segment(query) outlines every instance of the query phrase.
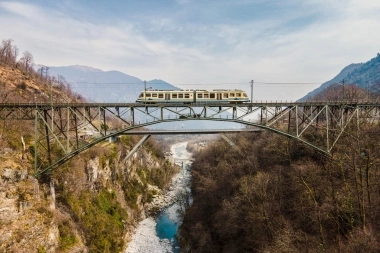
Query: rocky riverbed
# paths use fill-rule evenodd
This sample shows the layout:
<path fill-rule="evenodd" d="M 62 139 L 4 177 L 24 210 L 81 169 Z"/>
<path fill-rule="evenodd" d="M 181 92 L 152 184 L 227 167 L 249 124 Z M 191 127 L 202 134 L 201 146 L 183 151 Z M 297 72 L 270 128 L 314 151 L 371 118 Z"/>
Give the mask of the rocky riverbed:
<path fill-rule="evenodd" d="M 184 159 L 184 164 L 183 168 L 180 171 L 173 179 L 172 184 L 166 193 L 154 199 L 153 204 L 154 205 L 162 210 L 160 215 L 167 215 L 169 219 L 178 225 L 181 221 L 178 212 L 179 206 L 174 203 L 178 195 L 182 193 L 184 190 L 188 189 L 190 180 L 189 162 L 185 160 L 191 158 L 191 154 L 186 151 L 187 142 L 184 142 L 175 144 L 170 148 L 174 159 Z M 166 253 L 178 251 L 178 248 L 176 248 L 174 239 L 161 239 L 157 234 L 157 221 L 155 217 L 149 217 L 140 222 L 132 239 L 128 244 L 128 246 L 125 252 L 128 253 Z"/>

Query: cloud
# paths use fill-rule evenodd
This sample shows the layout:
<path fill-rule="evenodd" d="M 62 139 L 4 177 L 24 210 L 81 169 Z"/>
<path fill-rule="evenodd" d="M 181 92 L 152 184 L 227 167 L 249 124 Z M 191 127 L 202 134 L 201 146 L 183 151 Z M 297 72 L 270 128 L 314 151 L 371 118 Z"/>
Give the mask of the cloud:
<path fill-rule="evenodd" d="M 207 83 L 248 82 L 252 79 L 259 81 L 276 82 L 323 82 L 337 74 L 342 68 L 353 62 L 365 61 L 375 56 L 378 50 L 380 23 L 379 16 L 380 4 L 375 1 L 366 1 L 350 0 L 345 3 L 321 0 L 302 1 L 294 0 L 278 3 L 278 1 L 239 1 L 211 2 L 177 1 L 180 5 L 170 13 L 158 10 L 151 15 L 143 15 L 104 17 L 96 21 L 88 18 L 89 14 L 84 7 L 74 13 L 62 7 L 58 8 L 45 7 L 18 2 L 0 2 L 0 22 L 7 25 L 0 30 L 1 39 L 13 38 L 20 51 L 29 50 L 33 55 L 37 63 L 56 66 L 80 64 L 108 70 L 115 69 L 146 80 L 158 78 L 175 84 L 188 83 Z M 267 92 L 267 96 L 274 94 L 273 89 Z M 74 5 L 69 10 L 76 9 Z"/>
<path fill-rule="evenodd" d="M 37 8 L 30 4 L 26 4 L 17 2 L 0 2 L 0 8 L 1 8 L 8 12 L 16 15 L 20 17 L 23 17 L 28 19 L 33 18 L 37 18 L 39 17 L 41 13 L 38 8 Z"/>

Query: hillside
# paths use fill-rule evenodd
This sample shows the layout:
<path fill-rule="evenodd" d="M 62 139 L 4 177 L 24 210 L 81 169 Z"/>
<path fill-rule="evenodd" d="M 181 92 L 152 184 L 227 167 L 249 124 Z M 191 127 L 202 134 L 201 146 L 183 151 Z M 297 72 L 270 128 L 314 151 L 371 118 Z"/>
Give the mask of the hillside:
<path fill-rule="evenodd" d="M 379 92 L 380 80 L 380 54 L 376 54 L 378 55 L 365 63 L 361 63 L 351 64 L 346 67 L 336 76 L 332 79 L 322 84 L 321 86 L 310 92 L 305 96 L 299 99 L 299 101 L 304 101 L 312 98 L 322 92 L 326 89 L 332 85 L 337 84 L 342 84 L 343 80 L 345 84 L 350 85 L 355 85 L 362 88 L 367 90 Z"/>
<path fill-rule="evenodd" d="M 31 252 L 122 252 L 138 221 L 159 207 L 154 201 L 168 185 L 177 168 L 166 161 L 161 150 L 166 149 L 151 138 L 130 159 L 126 160 L 127 155 L 141 137 L 131 136 L 122 136 L 118 142 L 112 143 L 104 142 L 80 154 L 57 169 L 48 177 L 41 179 L 34 178 L 34 121 L 0 120 L 0 252 Z M 78 102 L 81 96 L 72 91 L 69 85 L 60 79 L 43 75 L 20 62 L 12 61 L 0 54 L 0 103 L 25 102 Z"/>
<path fill-rule="evenodd" d="M 55 102 L 56 101 L 62 102 L 78 100 L 67 85 L 54 79 L 47 80 L 41 77 L 26 74 L 19 69 L 8 66 L 0 65 L 0 103 L 11 102 L 49 102 L 51 94 Z"/>
<path fill-rule="evenodd" d="M 228 144 L 222 140 L 217 141 L 196 154 L 192 167 L 192 205 L 186 212 L 180 231 L 181 248 L 186 248 L 188 253 L 203 252 L 227 252 L 231 253 L 250 252 L 326 252 L 371 253 L 380 252 L 380 212 L 379 179 L 380 159 L 379 127 L 378 123 L 360 119 L 360 129 L 356 124 L 348 125 L 332 152 L 331 157 L 322 155 L 315 150 L 306 147 L 296 140 L 282 136 L 272 132 L 246 133 L 230 137 L 244 155 L 232 151 Z M 311 131 L 307 133 L 311 138 L 322 138 L 317 132 Z"/>
<path fill-rule="evenodd" d="M 54 222 L 53 210 L 50 208 L 51 200 L 47 185 L 39 183 L 33 176 L 33 156 L 29 151 L 33 145 L 33 132 L 34 126 L 32 121 L 10 121 L 0 121 L 0 197 L 0 234 L 2 235 L 0 239 L 0 250 L 4 252 L 35 252 L 39 250 L 53 248 L 58 245 L 59 223 Z M 50 93 L 50 87 L 44 79 L 37 76 L 33 72 L 27 73 L 23 70 L 4 64 L 0 63 L 0 103 L 20 102 L 49 101 Z M 59 90 L 54 88 L 51 92 L 56 99 L 75 100 L 68 96 L 64 86 L 59 86 Z M 78 248 L 84 247 L 82 241 L 78 240 Z M 22 137 L 26 144 L 26 150 L 23 150 Z"/>

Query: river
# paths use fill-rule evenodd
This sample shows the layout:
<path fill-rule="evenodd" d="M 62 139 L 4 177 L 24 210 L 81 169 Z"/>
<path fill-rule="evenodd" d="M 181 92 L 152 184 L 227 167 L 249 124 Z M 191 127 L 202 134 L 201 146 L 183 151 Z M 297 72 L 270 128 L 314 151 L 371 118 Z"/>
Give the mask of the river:
<path fill-rule="evenodd" d="M 191 163 L 184 160 L 190 159 L 192 155 L 186 150 L 187 142 L 183 142 L 172 145 L 171 150 L 174 159 L 183 159 L 184 165 L 180 171 L 173 179 L 172 184 L 166 194 L 173 201 L 155 217 L 149 217 L 140 222 L 132 239 L 129 243 L 125 253 L 178 253 L 180 250 L 175 237 L 178 227 L 181 223 L 181 218 L 178 214 L 179 206 L 174 202 L 177 196 L 181 194 L 184 190 L 189 191 L 190 181 L 190 169 Z"/>

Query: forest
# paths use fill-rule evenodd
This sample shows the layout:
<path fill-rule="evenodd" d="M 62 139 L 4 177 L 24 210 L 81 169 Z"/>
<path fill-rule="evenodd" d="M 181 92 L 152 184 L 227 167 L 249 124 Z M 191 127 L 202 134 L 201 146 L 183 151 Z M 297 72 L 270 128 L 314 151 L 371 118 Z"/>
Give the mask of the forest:
<path fill-rule="evenodd" d="M 317 151 L 305 146 L 296 140 L 267 131 L 235 135 L 230 137 L 242 151 L 242 156 L 221 139 L 195 155 L 195 160 L 192 166 L 192 190 L 193 203 L 186 212 L 184 220 L 180 229 L 179 238 L 183 252 L 355 252 L 380 252 L 380 174 L 379 170 L 380 162 L 380 127 L 378 118 L 360 118 L 347 127 L 329 156 L 323 155 Z M 325 100 L 341 99 L 342 87 L 333 86 L 314 99 Z M 345 98 L 352 99 L 368 95 L 367 91 L 353 85 L 345 87 Z M 370 94 L 372 99 L 376 99 L 378 94 Z"/>

